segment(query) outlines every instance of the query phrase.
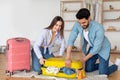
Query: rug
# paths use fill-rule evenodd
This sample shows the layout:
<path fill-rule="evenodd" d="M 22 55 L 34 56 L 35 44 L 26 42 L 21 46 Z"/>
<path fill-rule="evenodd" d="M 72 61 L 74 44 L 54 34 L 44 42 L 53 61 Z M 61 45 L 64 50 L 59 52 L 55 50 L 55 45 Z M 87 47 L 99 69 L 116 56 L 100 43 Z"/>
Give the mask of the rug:
<path fill-rule="evenodd" d="M 52 76 L 38 75 L 36 71 L 35 73 L 32 69 L 30 72 L 22 71 L 15 71 L 13 75 L 11 76 L 14 77 L 26 77 L 24 78 L 29 77 L 29 78 L 32 77 L 39 78 L 47 80 L 78 80 L 76 79 L 69 79 L 56 77 Z M 82 79 L 83 80 L 109 80 L 107 77 L 107 75 L 99 75 L 98 70 L 97 70 L 93 72 L 87 72 L 86 74 L 86 78 Z M 113 64 L 110 60 L 109 62 L 109 66 L 111 66 Z M 8 75 L 7 73 L 6 75 Z"/>
<path fill-rule="evenodd" d="M 13 75 L 11 76 L 14 77 L 26 77 L 24 78 L 28 77 L 28 78 L 32 77 L 39 78 L 47 80 L 78 80 L 76 79 L 72 79 L 60 78 L 51 76 L 39 75 L 38 75 L 36 71 L 35 73 L 32 69 L 30 72 L 22 71 L 15 71 Z M 108 80 L 107 76 L 105 75 L 100 75 L 99 76 L 98 71 L 96 71 L 92 72 L 86 73 L 86 78 L 82 79 L 83 80 Z"/>

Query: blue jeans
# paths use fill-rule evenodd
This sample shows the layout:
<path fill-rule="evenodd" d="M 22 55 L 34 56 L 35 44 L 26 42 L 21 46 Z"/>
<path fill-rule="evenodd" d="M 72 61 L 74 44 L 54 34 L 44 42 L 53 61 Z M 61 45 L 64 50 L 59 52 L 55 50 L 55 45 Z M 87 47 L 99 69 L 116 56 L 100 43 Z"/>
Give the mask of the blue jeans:
<path fill-rule="evenodd" d="M 85 69 L 86 72 L 91 72 L 97 70 L 99 70 L 99 74 L 104 74 L 108 75 L 116 71 L 118 67 L 118 66 L 114 64 L 115 65 L 109 66 L 109 59 L 107 60 L 103 59 L 102 57 L 97 54 L 95 55 L 86 62 Z M 99 59 L 99 64 L 97 63 L 96 65 L 96 60 Z"/>
<path fill-rule="evenodd" d="M 37 72 L 41 72 L 41 68 L 42 66 L 39 62 L 39 60 L 36 55 L 33 49 L 32 49 L 31 53 L 32 59 L 32 66 L 33 70 Z M 49 54 L 49 51 L 47 47 L 45 55 L 44 53 L 44 48 L 40 48 L 41 53 L 44 59 L 47 59 L 51 57 L 55 57 L 54 56 L 53 54 Z"/>

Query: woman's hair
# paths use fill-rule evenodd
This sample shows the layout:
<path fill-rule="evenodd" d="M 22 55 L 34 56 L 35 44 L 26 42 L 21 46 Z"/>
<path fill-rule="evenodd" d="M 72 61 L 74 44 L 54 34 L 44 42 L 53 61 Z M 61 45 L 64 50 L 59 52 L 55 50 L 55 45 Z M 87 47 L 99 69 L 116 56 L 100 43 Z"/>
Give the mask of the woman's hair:
<path fill-rule="evenodd" d="M 56 25 L 57 22 L 60 21 L 62 22 L 61 29 L 60 28 L 60 33 L 61 37 L 64 37 L 64 21 L 61 16 L 58 16 L 54 17 L 54 18 L 50 24 L 46 29 L 51 29 L 55 26 L 53 25 Z"/>
<path fill-rule="evenodd" d="M 76 18 L 79 19 L 84 19 L 82 18 L 88 19 L 90 15 L 90 11 L 86 8 L 81 8 L 83 9 L 80 9 L 76 15 Z"/>

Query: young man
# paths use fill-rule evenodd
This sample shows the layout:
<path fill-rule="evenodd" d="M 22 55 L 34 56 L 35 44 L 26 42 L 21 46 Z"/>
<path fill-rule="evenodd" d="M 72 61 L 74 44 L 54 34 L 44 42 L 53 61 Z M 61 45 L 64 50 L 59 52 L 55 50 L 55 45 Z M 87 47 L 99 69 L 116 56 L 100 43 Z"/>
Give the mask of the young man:
<path fill-rule="evenodd" d="M 76 15 L 77 20 L 74 25 L 72 29 L 71 33 L 69 37 L 67 51 L 66 62 L 65 60 L 66 67 L 70 67 L 71 63 L 71 55 L 70 57 L 72 46 L 74 45 L 74 41 L 75 41 L 79 33 L 81 34 L 82 44 L 82 52 L 84 53 L 84 57 L 79 59 L 82 61 L 82 62 L 84 66 L 82 67 L 84 67 L 86 72 L 91 72 L 97 70 L 99 70 L 99 74 L 104 74 L 108 75 L 112 73 L 117 70 L 118 66 L 116 65 L 115 64 L 109 67 L 109 63 L 110 53 L 111 45 L 109 41 L 105 35 L 104 29 L 102 25 L 98 23 L 93 20 L 90 19 L 90 11 L 88 9 L 84 8 L 83 8 L 81 9 L 80 9 Z M 99 59 L 99 63 L 96 63 L 96 60 Z"/>

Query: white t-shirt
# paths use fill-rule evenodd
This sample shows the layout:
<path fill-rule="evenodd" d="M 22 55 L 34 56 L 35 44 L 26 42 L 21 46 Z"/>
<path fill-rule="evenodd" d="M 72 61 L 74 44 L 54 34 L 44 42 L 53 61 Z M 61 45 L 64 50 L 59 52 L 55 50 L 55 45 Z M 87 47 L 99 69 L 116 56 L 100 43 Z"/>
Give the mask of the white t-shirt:
<path fill-rule="evenodd" d="M 87 41 L 90 46 L 92 46 L 89 39 L 88 34 L 90 32 L 83 30 L 83 33 L 84 37 Z"/>

